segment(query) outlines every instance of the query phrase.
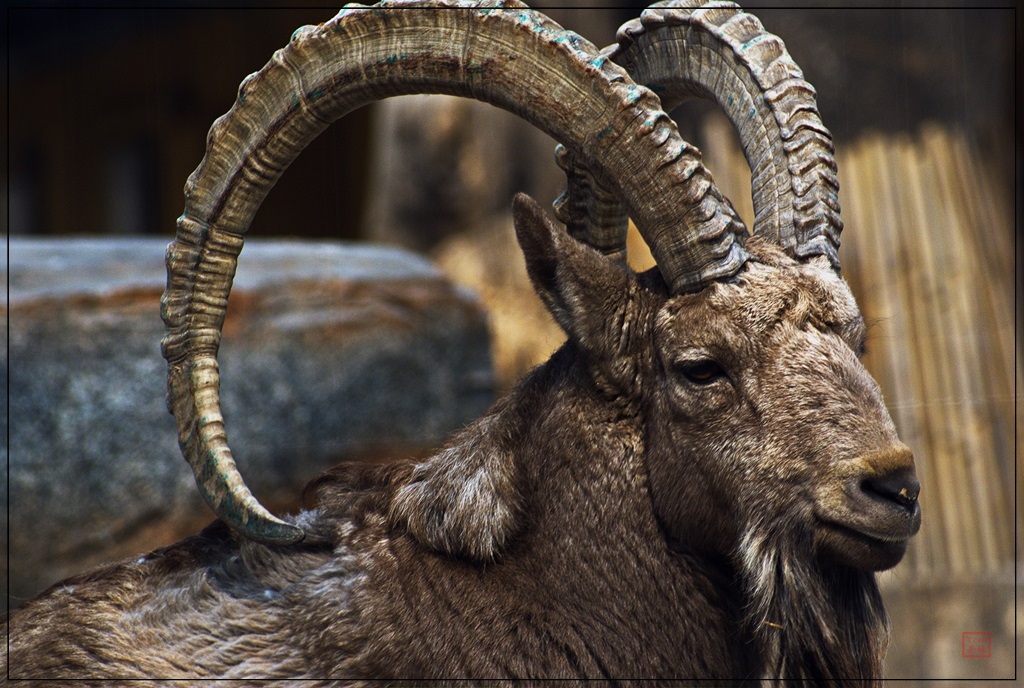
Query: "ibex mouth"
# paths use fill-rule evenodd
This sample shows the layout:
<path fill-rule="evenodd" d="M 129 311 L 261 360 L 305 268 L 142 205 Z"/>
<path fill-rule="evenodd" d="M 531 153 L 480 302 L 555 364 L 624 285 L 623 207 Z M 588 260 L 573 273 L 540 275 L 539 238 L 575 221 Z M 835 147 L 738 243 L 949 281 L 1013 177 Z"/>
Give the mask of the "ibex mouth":
<path fill-rule="evenodd" d="M 914 532 L 909 532 L 905 535 L 897 533 L 884 533 L 870 532 L 868 530 L 835 522 L 826 521 L 822 521 L 823 527 L 832 529 L 848 537 L 855 538 L 868 543 L 887 544 L 906 544 Z"/>
<path fill-rule="evenodd" d="M 878 571 L 892 568 L 901 560 L 905 553 L 909 540 L 917 531 L 920 521 L 918 517 L 904 530 L 890 531 L 883 533 L 868 529 L 860 525 L 856 526 L 820 519 L 815 533 L 815 547 L 823 558 L 863 570 Z"/>

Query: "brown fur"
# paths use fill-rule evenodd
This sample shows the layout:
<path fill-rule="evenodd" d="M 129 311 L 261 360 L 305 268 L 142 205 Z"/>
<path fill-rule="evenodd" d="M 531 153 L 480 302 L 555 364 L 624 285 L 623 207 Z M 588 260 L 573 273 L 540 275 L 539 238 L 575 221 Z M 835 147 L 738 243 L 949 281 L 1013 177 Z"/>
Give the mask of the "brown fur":
<path fill-rule="evenodd" d="M 754 238 L 747 245 L 754 259 L 738 277 L 695 294 L 670 296 L 656 271 L 633 277 L 551 225 L 533 203 L 519 199 L 516 224 L 534 285 L 570 337 L 566 345 L 481 419 L 454 437 L 447 447 L 419 465 L 339 466 L 310 484 L 317 507 L 294 518 L 309 534 L 303 544 L 275 549 L 240 540 L 219 524 L 170 548 L 57 584 L 10 616 L 10 677 L 83 679 L 163 678 L 201 684 L 201 677 L 268 679 L 268 686 L 308 677 L 316 685 L 360 685 L 372 679 L 418 683 L 473 677 L 488 685 L 537 678 L 659 679 L 672 682 L 814 679 L 819 686 L 841 679 L 878 680 L 885 643 L 885 619 L 872 571 L 894 565 L 902 553 L 899 543 L 866 540 L 824 523 L 848 524 L 904 543 L 920 519 L 850 489 L 866 476 L 912 469 L 912 459 L 897 439 L 877 388 L 858 361 L 864 325 L 845 285 L 825 264 L 798 264 Z M 728 376 L 696 385 L 685 376 L 692 358 L 711 355 Z"/>

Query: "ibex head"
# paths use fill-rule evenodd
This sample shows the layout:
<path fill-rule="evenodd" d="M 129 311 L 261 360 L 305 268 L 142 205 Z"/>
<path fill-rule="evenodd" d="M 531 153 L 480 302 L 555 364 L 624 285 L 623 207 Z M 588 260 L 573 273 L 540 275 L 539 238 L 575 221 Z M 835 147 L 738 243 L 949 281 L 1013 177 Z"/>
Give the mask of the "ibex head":
<path fill-rule="evenodd" d="M 654 359 L 651 373 L 662 380 L 651 396 L 651 445 L 664 455 L 651 459 L 653 497 L 669 531 L 692 542 L 736 544 L 744 556 L 759 557 L 764 551 L 748 552 L 760 542 L 799 541 L 821 558 L 864 570 L 880 570 L 896 565 L 920 522 L 912 454 L 898 439 L 878 388 L 860 362 L 865 333 L 864 322 L 844 281 L 820 257 L 799 265 L 773 246 L 750 241 L 751 260 L 740 276 L 698 294 L 670 299 L 661 304 L 653 325 Z M 683 463 L 691 470 L 692 482 L 665 479 Z"/>
<path fill-rule="evenodd" d="M 648 471 L 655 510 L 669 538 L 688 547 L 725 553 L 733 549 L 758 561 L 765 547 L 791 542 L 826 561 L 871 572 L 895 566 L 919 525 L 918 488 L 911 451 L 900 443 L 877 386 L 860 361 L 865 339 L 865 323 L 847 286 L 824 257 L 797 262 L 775 246 L 756 238 L 745 242 L 751 258 L 736 276 L 693 293 L 671 294 L 657 270 L 637 277 L 567 236 L 529 199 L 520 195 L 515 206 L 518 233 L 534 285 L 553 315 L 588 358 L 595 381 L 616 403 L 629 405 L 644 419 Z"/>

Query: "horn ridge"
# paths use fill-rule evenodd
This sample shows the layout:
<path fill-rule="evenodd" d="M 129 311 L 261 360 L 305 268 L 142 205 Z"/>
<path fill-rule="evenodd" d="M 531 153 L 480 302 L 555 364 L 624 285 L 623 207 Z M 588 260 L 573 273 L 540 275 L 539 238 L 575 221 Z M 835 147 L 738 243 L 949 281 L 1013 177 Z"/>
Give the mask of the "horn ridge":
<path fill-rule="evenodd" d="M 593 247 L 617 262 L 624 263 L 626 258 L 625 244 L 628 225 L 628 215 L 625 207 L 614 194 L 598 182 L 589 172 L 587 166 L 582 164 L 566 147 L 559 143 L 556 148 L 556 162 L 567 176 L 567 188 L 554 202 L 555 217 L 566 225 L 567 232 L 576 239 Z"/>

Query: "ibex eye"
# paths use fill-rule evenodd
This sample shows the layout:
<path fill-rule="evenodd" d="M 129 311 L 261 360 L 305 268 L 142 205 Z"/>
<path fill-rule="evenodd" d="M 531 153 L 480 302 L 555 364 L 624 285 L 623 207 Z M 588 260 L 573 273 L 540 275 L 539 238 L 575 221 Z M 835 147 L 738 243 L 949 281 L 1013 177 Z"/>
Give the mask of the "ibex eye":
<path fill-rule="evenodd" d="M 683 363 L 678 366 L 678 371 L 689 381 L 695 384 L 704 385 L 712 383 L 725 376 L 725 372 L 717 362 L 709 359 Z"/>

